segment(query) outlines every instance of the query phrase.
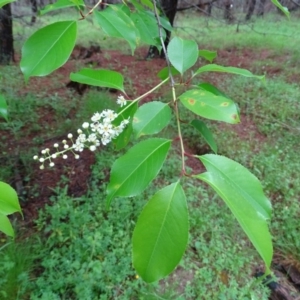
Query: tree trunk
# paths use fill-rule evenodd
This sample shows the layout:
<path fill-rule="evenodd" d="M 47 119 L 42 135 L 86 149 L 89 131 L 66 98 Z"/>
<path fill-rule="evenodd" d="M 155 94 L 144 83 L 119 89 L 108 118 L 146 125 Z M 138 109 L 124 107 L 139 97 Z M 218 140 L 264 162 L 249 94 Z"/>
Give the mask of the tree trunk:
<path fill-rule="evenodd" d="M 264 9 L 266 0 L 260 0 L 259 6 L 257 14 L 257 16 L 263 16 L 264 14 Z"/>
<path fill-rule="evenodd" d="M 13 37 L 12 19 L 11 8 L 10 4 L 8 4 L 3 6 L 0 10 L 0 38 L 1 36 L 0 43 L 0 64 L 7 64 L 12 60 L 14 61 Z"/>
<path fill-rule="evenodd" d="M 224 3 L 224 18 L 227 22 L 231 23 L 234 19 L 232 12 L 233 4 L 231 0 L 225 0 Z"/>
<path fill-rule="evenodd" d="M 37 0 L 30 0 L 31 4 L 32 12 L 33 14 L 31 20 L 31 24 L 34 24 L 36 20 L 37 8 Z"/>
<path fill-rule="evenodd" d="M 173 26 L 173 24 L 175 17 L 177 8 L 178 0 L 162 0 L 160 1 L 161 5 L 161 8 L 165 15 L 168 19 L 171 25 Z M 159 55 L 159 53 L 158 49 L 154 46 L 150 46 L 147 56 L 147 58 L 151 58 Z M 166 49 L 170 40 L 171 32 L 166 30 L 165 48 L 166 46 Z M 165 57 L 164 56 L 163 50 L 160 55 L 161 57 Z"/>
<path fill-rule="evenodd" d="M 248 11 L 246 15 L 245 20 L 248 20 L 246 21 L 250 20 L 255 8 L 256 0 L 251 0 L 250 4 L 249 5 Z"/>

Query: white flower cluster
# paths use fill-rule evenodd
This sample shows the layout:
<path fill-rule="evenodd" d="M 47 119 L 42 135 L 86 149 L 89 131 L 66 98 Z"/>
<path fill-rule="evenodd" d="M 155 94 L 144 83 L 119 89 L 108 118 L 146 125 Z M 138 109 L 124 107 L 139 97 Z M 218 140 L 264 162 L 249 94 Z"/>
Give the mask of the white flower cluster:
<path fill-rule="evenodd" d="M 62 140 L 63 150 L 58 150 L 59 146 L 56 142 L 53 146 L 57 151 L 51 155 L 49 147 L 41 151 L 42 156 L 38 157 L 36 154 L 32 159 L 37 160 L 41 163 L 40 169 L 44 169 L 44 165 L 48 160 L 50 168 L 54 166 L 53 160 L 59 156 L 62 156 L 64 160 L 68 157 L 66 153 L 67 151 L 71 151 L 76 159 L 79 159 L 80 157 L 76 152 L 82 152 L 84 148 L 88 148 L 91 151 L 95 151 L 100 144 L 106 145 L 119 135 L 125 128 L 128 123 L 129 123 L 129 119 L 125 119 L 118 125 L 111 124 L 119 115 L 112 110 L 108 109 L 100 113 L 98 112 L 93 115 L 90 123 L 85 121 L 82 125 L 82 129 L 77 129 L 78 136 L 74 143 L 72 134 L 68 133 L 68 138 L 71 144 L 70 146 L 66 140 Z M 123 96 L 118 96 L 117 102 L 121 107 L 126 105 L 126 101 Z"/>

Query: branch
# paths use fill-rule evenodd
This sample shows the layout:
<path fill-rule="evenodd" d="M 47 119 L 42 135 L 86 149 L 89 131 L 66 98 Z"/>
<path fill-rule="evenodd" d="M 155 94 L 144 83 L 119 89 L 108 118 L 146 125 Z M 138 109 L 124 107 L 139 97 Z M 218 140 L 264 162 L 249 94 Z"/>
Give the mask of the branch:
<path fill-rule="evenodd" d="M 171 65 L 168 56 L 164 41 L 163 36 L 163 29 L 160 21 L 158 12 L 156 4 L 156 0 L 152 0 L 152 2 L 154 6 L 154 11 L 158 26 L 159 30 L 159 35 L 161 43 L 165 57 L 167 63 L 169 75 L 171 83 L 171 87 L 174 88 L 175 84 L 175 83 L 171 70 Z"/>

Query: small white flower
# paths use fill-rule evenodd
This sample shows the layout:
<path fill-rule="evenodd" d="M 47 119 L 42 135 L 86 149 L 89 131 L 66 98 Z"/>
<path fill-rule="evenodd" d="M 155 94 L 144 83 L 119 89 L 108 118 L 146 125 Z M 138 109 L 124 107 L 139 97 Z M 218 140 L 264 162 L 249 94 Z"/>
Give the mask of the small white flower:
<path fill-rule="evenodd" d="M 57 156 L 57 154 L 52 154 L 51 156 L 54 160 Z"/>
<path fill-rule="evenodd" d="M 82 152 L 84 148 L 84 145 L 81 143 L 78 143 L 74 144 L 74 150 L 80 152 Z"/>
<path fill-rule="evenodd" d="M 58 143 L 56 143 L 52 146 L 54 146 L 54 148 L 58 148 L 59 147 Z"/>
<path fill-rule="evenodd" d="M 86 129 L 89 127 L 89 123 L 88 122 L 84 122 L 82 125 L 83 128 Z"/>
<path fill-rule="evenodd" d="M 68 137 L 70 140 L 73 136 L 70 132 L 67 137 Z"/>
<path fill-rule="evenodd" d="M 82 134 L 82 130 L 80 129 L 78 129 L 77 132 L 78 134 Z"/>
<path fill-rule="evenodd" d="M 65 144 L 68 142 L 65 140 L 63 140 L 62 143 Z"/>
<path fill-rule="evenodd" d="M 80 157 L 77 153 L 75 156 L 75 159 L 79 159 Z"/>
<path fill-rule="evenodd" d="M 126 106 L 126 102 L 125 98 L 121 95 L 119 95 L 116 102 L 117 102 L 117 105 L 118 103 L 121 107 Z"/>
<path fill-rule="evenodd" d="M 66 143 L 64 146 L 64 149 L 68 149 L 69 147 L 68 143 L 67 145 Z"/>
<path fill-rule="evenodd" d="M 65 154 L 61 157 L 63 157 L 63 159 L 67 159 L 68 156 Z"/>
<path fill-rule="evenodd" d="M 90 151 L 95 151 L 96 150 L 96 146 L 94 145 L 92 145 L 89 147 Z"/>
<path fill-rule="evenodd" d="M 44 158 L 40 158 L 39 160 L 42 164 L 45 160 Z"/>
<path fill-rule="evenodd" d="M 102 125 L 101 123 L 92 123 L 94 124 L 90 124 L 92 125 L 90 126 L 92 131 L 95 132 L 99 130 L 100 127 L 101 129 Z"/>
<path fill-rule="evenodd" d="M 44 169 L 44 165 L 41 165 L 40 168 L 42 171 Z"/>
<path fill-rule="evenodd" d="M 103 117 L 104 117 L 103 122 L 106 123 L 110 123 L 118 116 L 113 110 L 107 109 L 108 110 L 104 110 L 102 113 Z"/>
<path fill-rule="evenodd" d="M 36 154 L 33 158 L 34 160 L 38 160 L 38 156 Z"/>
<path fill-rule="evenodd" d="M 54 166 L 54 162 L 50 162 L 49 166 L 52 167 Z"/>
<path fill-rule="evenodd" d="M 77 144 L 77 142 L 82 143 L 86 142 L 86 135 L 84 134 L 80 134 L 77 139 L 76 142 Z"/>
<path fill-rule="evenodd" d="M 97 112 L 97 113 L 94 114 L 91 119 L 93 122 L 97 122 L 102 118 L 102 114 L 101 114 Z"/>
<path fill-rule="evenodd" d="M 41 151 L 42 154 L 46 154 L 46 149 L 45 149 Z"/>
<path fill-rule="evenodd" d="M 111 142 L 111 139 L 107 137 L 103 137 L 101 140 L 102 144 L 105 145 L 106 145 Z"/>

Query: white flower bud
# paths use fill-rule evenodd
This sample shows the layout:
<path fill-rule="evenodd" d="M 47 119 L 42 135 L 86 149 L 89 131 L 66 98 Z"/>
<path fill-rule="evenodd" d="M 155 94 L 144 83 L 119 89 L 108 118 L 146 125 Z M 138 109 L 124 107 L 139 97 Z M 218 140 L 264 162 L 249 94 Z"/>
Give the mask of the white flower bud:
<path fill-rule="evenodd" d="M 46 154 L 46 149 L 43 149 L 41 152 L 43 155 Z"/>
<path fill-rule="evenodd" d="M 68 149 L 69 147 L 68 143 L 67 145 L 66 143 L 64 146 L 64 149 Z"/>
<path fill-rule="evenodd" d="M 63 140 L 62 143 L 65 144 L 68 142 L 65 140 Z"/>
<path fill-rule="evenodd" d="M 58 143 L 56 143 L 52 146 L 54 146 L 54 148 L 58 148 L 59 147 Z"/>
<path fill-rule="evenodd" d="M 77 132 L 78 134 L 82 134 L 82 130 L 80 129 L 78 129 Z"/>
<path fill-rule="evenodd" d="M 79 159 L 80 157 L 77 153 L 75 156 L 75 159 Z"/>
<path fill-rule="evenodd" d="M 63 159 L 67 159 L 68 156 L 65 154 L 61 157 L 63 157 Z"/>
<path fill-rule="evenodd" d="M 40 168 L 42 171 L 44 169 L 44 165 L 41 165 Z"/>
<path fill-rule="evenodd" d="M 38 158 L 38 156 L 36 155 L 32 158 L 35 160 L 39 159 Z"/>
<path fill-rule="evenodd" d="M 83 128 L 86 129 L 89 127 L 89 123 L 88 122 L 84 122 L 82 125 Z"/>
<path fill-rule="evenodd" d="M 73 136 L 70 132 L 67 137 L 68 137 L 70 140 Z"/>
<path fill-rule="evenodd" d="M 50 156 L 54 159 L 57 158 L 57 154 L 53 154 Z"/>
<path fill-rule="evenodd" d="M 44 158 L 40 158 L 39 160 L 42 164 L 45 160 Z"/>
<path fill-rule="evenodd" d="M 96 150 L 96 146 L 94 145 L 92 145 L 89 147 L 90 151 L 95 151 Z"/>
<path fill-rule="evenodd" d="M 49 166 L 52 167 L 54 166 L 54 162 L 50 162 Z"/>

